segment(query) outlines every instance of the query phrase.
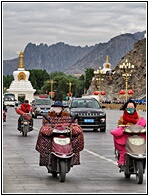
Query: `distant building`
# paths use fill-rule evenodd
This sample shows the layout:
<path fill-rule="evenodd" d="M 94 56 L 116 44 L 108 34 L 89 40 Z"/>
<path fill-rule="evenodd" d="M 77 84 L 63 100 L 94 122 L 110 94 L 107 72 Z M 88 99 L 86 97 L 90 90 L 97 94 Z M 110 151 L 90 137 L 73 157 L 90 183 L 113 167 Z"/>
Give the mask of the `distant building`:
<path fill-rule="evenodd" d="M 18 67 L 18 70 L 13 72 L 13 75 L 14 79 L 11 84 L 9 88 L 9 89 L 5 90 L 8 92 L 11 92 L 15 94 L 15 97 L 18 101 L 19 99 L 19 97 L 23 97 L 23 99 L 28 99 L 26 100 L 32 101 L 34 99 L 34 95 L 33 97 L 35 91 L 37 90 L 35 89 L 33 89 L 31 82 L 28 80 L 30 75 L 30 72 L 29 71 L 25 71 L 23 59 L 23 53 L 21 50 L 20 55 L 20 59 Z"/>
<path fill-rule="evenodd" d="M 112 71 L 111 69 L 111 65 L 108 61 L 108 54 L 106 57 L 106 61 L 103 65 L 102 73 L 105 74 Z"/>

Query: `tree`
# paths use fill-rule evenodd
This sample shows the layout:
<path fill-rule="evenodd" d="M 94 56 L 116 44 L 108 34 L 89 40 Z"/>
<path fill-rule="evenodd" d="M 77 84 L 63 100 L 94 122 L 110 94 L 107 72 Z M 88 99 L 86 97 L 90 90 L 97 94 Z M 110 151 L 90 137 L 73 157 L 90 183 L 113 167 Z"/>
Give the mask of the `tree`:
<path fill-rule="evenodd" d="M 83 88 L 83 81 L 82 81 L 75 77 L 71 75 L 67 75 L 62 72 L 52 72 L 49 76 L 50 79 L 55 81 L 55 83 L 53 85 L 53 90 L 55 93 L 54 99 L 57 100 L 55 99 L 65 100 L 67 95 L 69 92 L 69 85 L 70 81 L 72 83 L 71 90 L 73 96 L 81 97 L 82 96 Z M 50 81 L 48 79 L 47 81 L 45 81 L 43 88 L 42 86 L 42 91 L 46 92 L 46 89 L 49 93 L 51 90 L 51 86 L 48 82 Z"/>
<path fill-rule="evenodd" d="M 11 75 L 6 75 L 8 76 L 3 75 L 3 89 L 5 86 L 7 90 L 8 89 L 13 80 L 13 76 Z"/>
<path fill-rule="evenodd" d="M 36 88 L 36 93 L 38 93 L 39 93 L 39 94 L 43 91 L 41 90 L 43 86 L 45 81 L 49 79 L 49 74 L 45 71 L 47 70 L 38 70 L 32 69 L 34 70 L 27 70 L 30 72 L 30 76 L 29 80 L 30 80 L 32 85 L 35 90 Z"/>
<path fill-rule="evenodd" d="M 89 87 L 91 83 L 92 79 L 94 75 L 94 69 L 90 68 L 86 68 L 85 70 L 84 83 L 84 88 L 87 90 Z"/>

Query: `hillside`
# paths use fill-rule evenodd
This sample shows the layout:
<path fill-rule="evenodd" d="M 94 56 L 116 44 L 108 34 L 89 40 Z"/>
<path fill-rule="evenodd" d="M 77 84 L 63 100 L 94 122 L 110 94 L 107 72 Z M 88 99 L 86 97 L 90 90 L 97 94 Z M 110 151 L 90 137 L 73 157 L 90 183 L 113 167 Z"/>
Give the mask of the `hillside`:
<path fill-rule="evenodd" d="M 48 46 L 47 44 L 43 44 L 37 45 L 30 43 L 25 47 L 24 54 L 24 64 L 26 70 L 31 69 L 40 69 L 45 70 L 49 73 L 56 71 L 61 71 L 69 74 L 84 73 L 83 68 L 91 67 L 94 69 L 96 69 L 105 62 L 106 55 L 110 56 L 109 57 L 109 62 L 111 63 L 112 69 L 120 61 L 123 56 L 127 54 L 131 50 L 132 50 L 135 43 L 143 38 L 145 32 L 140 32 L 132 34 L 124 34 L 116 36 L 106 43 L 95 44 L 95 46 L 85 47 L 75 46 L 71 46 L 62 42 Z M 3 60 L 3 75 L 12 75 L 13 71 L 17 69 L 19 61 L 19 57 L 11 60 Z"/>
<path fill-rule="evenodd" d="M 101 99 L 104 100 L 104 99 L 108 100 L 112 100 L 115 98 L 119 99 L 120 97 L 119 92 L 121 89 L 125 90 L 125 80 L 122 76 L 122 73 L 120 69 L 119 70 L 119 65 L 121 65 L 126 62 L 124 61 L 127 59 L 129 60 L 127 61 L 134 65 L 134 69 L 131 76 L 128 81 L 128 89 L 132 89 L 133 86 L 134 88 L 134 93 L 132 97 L 136 99 L 138 99 L 146 95 L 146 38 L 145 38 L 141 40 L 134 44 L 134 48 L 126 54 L 114 68 L 115 72 L 112 78 L 105 78 L 105 79 L 101 86 L 101 92 L 102 90 L 106 92 L 106 94 L 103 98 L 101 95 Z M 97 91 L 95 79 L 91 85 L 88 91 L 88 94 L 93 94 L 96 89 Z"/>

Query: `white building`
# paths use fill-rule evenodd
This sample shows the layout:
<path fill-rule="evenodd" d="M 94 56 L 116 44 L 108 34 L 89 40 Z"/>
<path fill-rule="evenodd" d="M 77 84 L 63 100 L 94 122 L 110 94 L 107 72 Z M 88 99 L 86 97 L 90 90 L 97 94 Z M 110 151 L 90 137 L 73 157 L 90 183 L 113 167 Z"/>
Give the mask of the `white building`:
<path fill-rule="evenodd" d="M 26 99 L 30 101 L 32 101 L 34 99 L 34 95 L 33 97 L 35 91 L 37 90 L 35 89 L 33 89 L 31 82 L 28 80 L 30 75 L 30 72 L 29 71 L 25 71 L 23 57 L 23 53 L 21 50 L 20 55 L 20 59 L 18 67 L 18 70 L 13 72 L 14 82 L 13 80 L 9 88 L 10 89 L 5 90 L 8 92 L 11 92 L 15 94 L 15 98 L 18 100 L 19 97 L 24 97 L 24 99 Z"/>
<path fill-rule="evenodd" d="M 103 63 L 103 66 L 102 73 L 105 74 L 109 72 L 109 74 L 112 70 L 111 69 L 111 65 L 108 61 L 108 54 L 106 57 L 106 61 L 107 62 Z"/>

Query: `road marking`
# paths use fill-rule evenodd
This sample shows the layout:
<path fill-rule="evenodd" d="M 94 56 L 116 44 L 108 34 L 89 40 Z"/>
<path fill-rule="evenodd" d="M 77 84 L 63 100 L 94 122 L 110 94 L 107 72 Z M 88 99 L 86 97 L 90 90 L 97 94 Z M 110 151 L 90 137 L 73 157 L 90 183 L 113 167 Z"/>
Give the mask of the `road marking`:
<path fill-rule="evenodd" d="M 111 159 L 109 159 L 94 152 L 87 149 L 84 149 L 85 151 L 97 157 L 112 163 L 116 165 L 117 165 L 117 162 L 116 162 Z"/>
<path fill-rule="evenodd" d="M 85 151 L 93 155 L 94 156 L 102 159 L 112 163 L 115 165 L 117 165 L 117 162 L 116 162 L 111 159 L 109 159 L 94 152 L 84 148 L 84 152 Z M 146 177 L 146 169 L 145 172 L 143 176 L 145 179 Z"/>

